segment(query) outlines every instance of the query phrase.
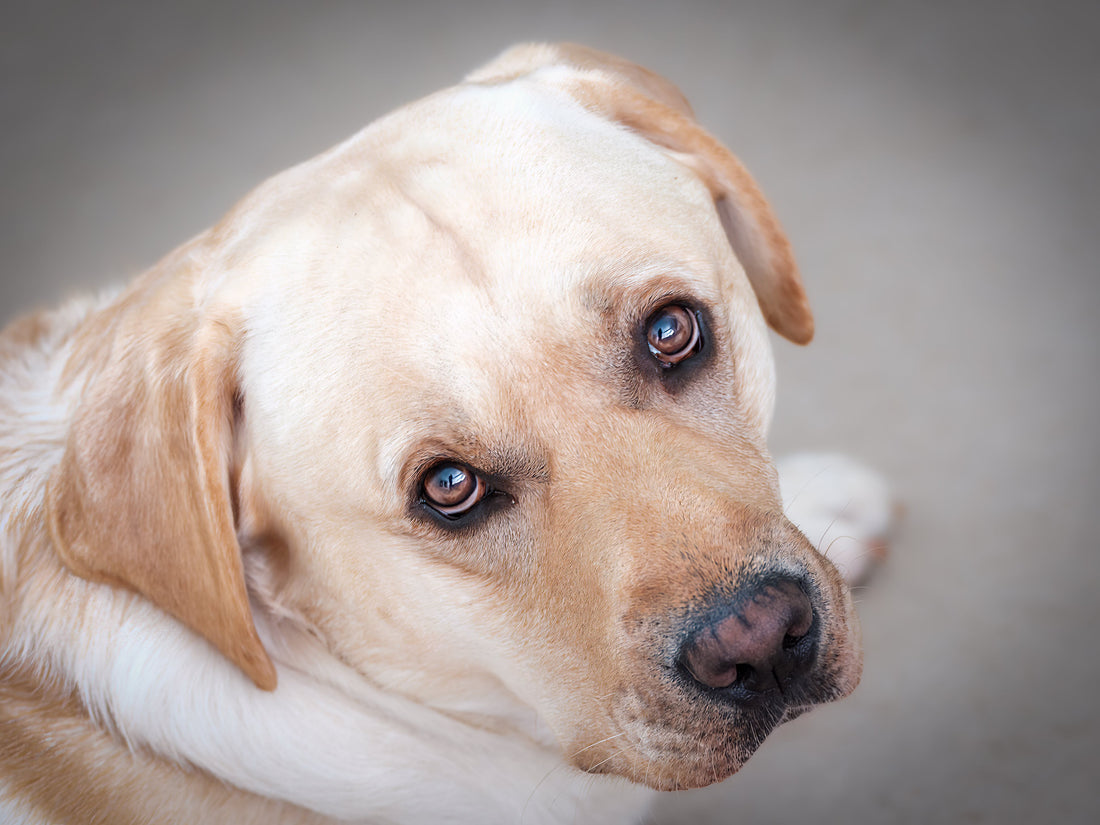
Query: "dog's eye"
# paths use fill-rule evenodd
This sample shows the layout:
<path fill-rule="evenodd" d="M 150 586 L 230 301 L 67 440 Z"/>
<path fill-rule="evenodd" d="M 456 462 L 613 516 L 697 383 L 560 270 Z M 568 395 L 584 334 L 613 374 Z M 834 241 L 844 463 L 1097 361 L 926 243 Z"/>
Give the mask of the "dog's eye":
<path fill-rule="evenodd" d="M 473 509 L 488 493 L 488 487 L 479 475 L 468 467 L 455 462 L 444 462 L 435 465 L 427 472 L 422 483 L 422 498 L 425 503 L 441 514 L 449 518 L 458 518 Z"/>
<path fill-rule="evenodd" d="M 647 321 L 647 341 L 650 352 L 664 368 L 670 368 L 689 358 L 701 349 L 701 340 L 700 322 L 696 315 L 681 305 L 669 304 L 656 311 Z"/>

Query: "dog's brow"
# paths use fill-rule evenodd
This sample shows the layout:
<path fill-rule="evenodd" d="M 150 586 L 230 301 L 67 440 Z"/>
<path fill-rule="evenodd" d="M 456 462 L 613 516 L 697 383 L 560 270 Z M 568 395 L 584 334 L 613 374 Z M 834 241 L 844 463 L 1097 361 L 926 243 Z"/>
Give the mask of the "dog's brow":
<path fill-rule="evenodd" d="M 413 477 L 418 477 L 433 463 L 442 459 L 452 459 L 461 461 L 490 476 L 504 480 L 519 481 L 524 480 L 547 484 L 551 479 L 550 464 L 540 450 L 509 445 L 489 445 L 474 437 L 464 437 L 443 442 L 434 440 L 423 445 L 415 451 L 413 460 L 407 463 Z"/>
<path fill-rule="evenodd" d="M 503 477 L 516 478 L 524 478 L 543 483 L 550 482 L 550 470 L 549 463 L 542 457 L 525 450 L 508 449 L 501 451 L 489 451 L 488 456 L 491 463 L 487 470 Z"/>
<path fill-rule="evenodd" d="M 594 279 L 581 286 L 580 295 L 583 306 L 603 315 L 638 315 L 668 300 L 690 298 L 699 291 L 700 281 L 687 275 L 692 271 L 690 267 L 671 262 L 647 261 L 629 270 L 630 274 L 612 278 Z M 705 301 L 705 295 L 697 298 Z"/>

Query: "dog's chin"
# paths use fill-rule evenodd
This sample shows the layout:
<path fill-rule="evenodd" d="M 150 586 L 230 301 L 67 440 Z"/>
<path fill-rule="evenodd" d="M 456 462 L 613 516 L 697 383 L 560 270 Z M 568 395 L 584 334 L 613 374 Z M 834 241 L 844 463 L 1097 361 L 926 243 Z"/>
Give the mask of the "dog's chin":
<path fill-rule="evenodd" d="M 791 706 L 787 708 L 779 724 L 784 724 L 801 716 L 811 710 L 814 705 L 804 705 L 800 706 Z"/>
<path fill-rule="evenodd" d="M 658 791 L 677 791 L 701 788 L 725 780 L 740 770 L 757 749 L 766 734 L 761 734 L 758 742 L 755 735 L 748 741 L 741 739 L 729 739 L 719 744 L 698 743 L 697 747 L 691 749 L 669 748 L 666 753 L 640 752 L 625 747 L 599 764 L 585 768 L 590 773 L 615 775 Z"/>
<path fill-rule="evenodd" d="M 598 748 L 585 749 L 574 758 L 574 766 L 591 773 L 615 775 L 659 791 L 673 791 L 700 788 L 722 781 L 740 770 L 768 736 L 779 724 L 801 713 L 804 709 L 792 710 L 789 715 L 783 708 L 771 705 L 754 711 L 739 713 L 737 720 L 731 720 L 729 713 L 717 708 L 696 708 L 679 720 L 670 718 L 647 724 L 626 724 L 620 734 L 611 737 Z"/>
<path fill-rule="evenodd" d="M 604 747 L 584 750 L 575 757 L 575 766 L 590 773 L 618 776 L 659 791 L 671 791 L 696 789 L 720 782 L 737 773 L 777 727 L 804 714 L 818 703 L 812 702 L 795 704 L 766 703 L 752 709 L 742 709 L 732 721 L 727 709 L 697 708 L 677 725 L 671 720 L 641 726 L 628 724 L 622 733 L 609 739 Z"/>

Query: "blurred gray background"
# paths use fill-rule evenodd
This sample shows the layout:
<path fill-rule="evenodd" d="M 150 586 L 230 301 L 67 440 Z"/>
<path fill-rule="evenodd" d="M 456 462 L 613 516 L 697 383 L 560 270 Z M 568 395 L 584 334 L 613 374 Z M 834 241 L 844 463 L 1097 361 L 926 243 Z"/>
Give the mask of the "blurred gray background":
<path fill-rule="evenodd" d="M 773 445 L 777 453 L 807 448 L 839 448 L 881 468 L 909 510 L 889 560 L 859 596 L 866 637 L 865 681 L 855 695 L 781 729 L 739 775 L 715 788 L 663 798 L 657 823 L 1094 823 L 1100 821 L 1100 539 L 1098 404 L 1100 397 L 1100 171 L 1100 5 L 1083 2 L 720 2 L 707 0 L 350 3 L 312 2 L 7 2 L 0 31 L 0 211 L 0 319 L 132 275 L 210 223 L 262 178 L 324 149 L 400 103 L 441 88 L 518 39 L 572 39 L 622 54 L 666 75 L 682 87 L 703 121 L 741 156 L 772 200 L 796 247 L 818 319 L 818 338 L 807 350 L 777 341 L 781 388 Z"/>

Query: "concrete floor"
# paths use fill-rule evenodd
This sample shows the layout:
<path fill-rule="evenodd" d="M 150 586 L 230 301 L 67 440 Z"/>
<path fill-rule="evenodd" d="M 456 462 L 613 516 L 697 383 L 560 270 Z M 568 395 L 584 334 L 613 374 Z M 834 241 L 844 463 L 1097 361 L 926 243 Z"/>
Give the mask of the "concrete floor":
<path fill-rule="evenodd" d="M 1100 403 L 1100 163 L 1100 12 L 1085 2 L 770 2 L 568 2 L 238 3 L 199 0 L 176 4 L 43 2 L 6 9 L 0 39 L 0 261 L 0 318 L 135 273 L 212 221 L 260 178 L 320 151 L 399 103 L 440 88 L 517 39 L 574 39 L 628 56 L 678 81 L 705 122 L 738 152 L 769 194 L 798 251 L 818 320 L 818 338 L 808 350 L 776 342 L 782 383 L 774 450 L 838 447 L 886 471 L 909 509 L 891 558 L 860 596 L 868 655 L 864 683 L 854 696 L 782 728 L 739 775 L 719 786 L 662 800 L 660 823 L 1094 823 L 1100 821 L 1100 648 L 1091 633 L 1100 626 L 1100 440 L 1097 426 Z"/>

